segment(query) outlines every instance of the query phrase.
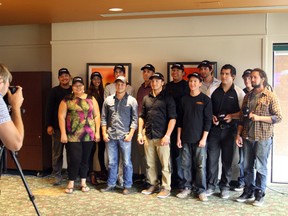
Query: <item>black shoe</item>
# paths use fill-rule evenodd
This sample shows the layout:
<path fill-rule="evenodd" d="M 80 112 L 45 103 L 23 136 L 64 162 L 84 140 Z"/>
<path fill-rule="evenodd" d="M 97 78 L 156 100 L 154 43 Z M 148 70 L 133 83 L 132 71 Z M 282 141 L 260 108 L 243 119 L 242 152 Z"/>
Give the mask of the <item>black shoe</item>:
<path fill-rule="evenodd" d="M 255 200 L 252 204 L 254 205 L 252 206 L 258 206 L 258 207 L 262 206 L 264 202 L 264 198 L 265 194 L 262 190 L 256 190 L 255 193 Z"/>
<path fill-rule="evenodd" d="M 58 186 L 62 184 L 62 178 L 56 177 L 54 182 L 53 185 L 54 186 Z"/>
<path fill-rule="evenodd" d="M 241 203 L 247 201 L 253 201 L 254 199 L 255 198 L 253 193 L 251 193 L 243 192 L 242 195 L 237 198 L 236 201 Z"/>
<path fill-rule="evenodd" d="M 114 186 L 107 186 L 107 187 L 100 190 L 102 193 L 109 192 L 113 192 L 115 188 Z"/>

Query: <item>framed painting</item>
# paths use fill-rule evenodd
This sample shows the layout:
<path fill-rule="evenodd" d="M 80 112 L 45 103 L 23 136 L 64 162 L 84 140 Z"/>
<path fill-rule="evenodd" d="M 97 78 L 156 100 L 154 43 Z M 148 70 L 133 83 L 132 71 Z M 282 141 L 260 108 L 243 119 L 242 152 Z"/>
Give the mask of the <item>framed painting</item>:
<path fill-rule="evenodd" d="M 89 86 L 90 82 L 90 77 L 93 72 L 99 72 L 102 76 L 102 80 L 104 88 L 107 85 L 114 82 L 115 78 L 114 77 L 114 66 L 118 64 L 122 64 L 125 68 L 125 76 L 131 86 L 131 67 L 132 67 L 131 63 L 87 63 L 87 78 L 86 76 L 87 83 L 87 87 Z"/>
<path fill-rule="evenodd" d="M 171 66 L 176 63 L 180 63 L 184 65 L 184 69 L 185 73 L 184 78 L 186 80 L 188 80 L 187 76 L 191 73 L 195 72 L 199 72 L 198 65 L 202 62 L 167 62 L 167 76 L 168 82 L 172 81 L 171 72 Z M 215 77 L 217 77 L 217 62 L 210 61 L 210 62 L 212 65 L 213 72 Z"/>

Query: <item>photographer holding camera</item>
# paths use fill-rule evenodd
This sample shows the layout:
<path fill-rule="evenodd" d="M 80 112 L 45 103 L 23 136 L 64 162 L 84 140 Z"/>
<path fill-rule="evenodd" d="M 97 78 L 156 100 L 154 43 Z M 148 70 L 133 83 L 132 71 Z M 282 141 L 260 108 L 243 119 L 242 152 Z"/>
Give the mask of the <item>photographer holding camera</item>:
<path fill-rule="evenodd" d="M 24 137 L 24 128 L 20 110 L 24 99 L 22 92 L 22 88 L 19 86 L 16 87 L 16 91 L 13 95 L 8 87 L 9 87 L 10 83 L 12 80 L 12 76 L 7 67 L 0 63 L 0 138 L 2 142 L 6 148 L 12 151 L 19 151 L 22 146 Z M 3 98 L 7 92 L 8 97 L 8 101 L 11 107 L 11 117 L 6 104 Z"/>
<path fill-rule="evenodd" d="M 225 64 L 221 69 L 220 75 L 221 83 L 219 87 L 212 93 L 211 98 L 213 110 L 213 124 L 210 131 L 207 142 L 207 187 L 206 196 L 212 195 L 215 191 L 218 181 L 218 165 L 221 151 L 222 169 L 222 173 L 219 185 L 221 191 L 220 196 L 223 200 L 229 198 L 230 183 L 232 176 L 232 165 L 235 146 L 234 140 L 237 129 L 237 119 L 239 119 L 240 114 L 240 110 L 245 93 L 238 86 L 234 85 L 234 80 L 236 76 L 236 68 L 229 64 Z"/>

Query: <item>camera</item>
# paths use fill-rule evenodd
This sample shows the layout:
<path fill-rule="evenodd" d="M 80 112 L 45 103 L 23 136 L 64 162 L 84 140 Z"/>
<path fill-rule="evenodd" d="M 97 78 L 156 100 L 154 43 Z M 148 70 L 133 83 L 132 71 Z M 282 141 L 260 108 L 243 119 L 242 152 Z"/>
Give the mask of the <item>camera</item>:
<path fill-rule="evenodd" d="M 18 88 L 15 86 L 9 86 L 9 89 L 12 95 L 13 94 L 16 92 Z"/>
<path fill-rule="evenodd" d="M 249 118 L 250 110 L 248 106 L 246 106 L 242 108 L 243 118 Z"/>
<path fill-rule="evenodd" d="M 218 121 L 221 122 L 225 121 L 224 118 L 226 117 L 226 113 L 219 113 L 217 116 Z"/>

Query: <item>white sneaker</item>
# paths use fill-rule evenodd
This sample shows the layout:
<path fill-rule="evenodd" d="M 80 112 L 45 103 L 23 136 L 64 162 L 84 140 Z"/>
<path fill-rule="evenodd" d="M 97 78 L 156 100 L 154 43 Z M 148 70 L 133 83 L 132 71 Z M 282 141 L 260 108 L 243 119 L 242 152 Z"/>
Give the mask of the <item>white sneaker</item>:
<path fill-rule="evenodd" d="M 205 192 L 201 193 L 199 195 L 199 200 L 203 202 L 207 202 L 208 200 L 208 198 Z"/>
<path fill-rule="evenodd" d="M 183 199 L 188 197 L 191 193 L 191 189 L 187 188 L 184 189 L 184 190 L 176 195 L 177 197 Z"/>

